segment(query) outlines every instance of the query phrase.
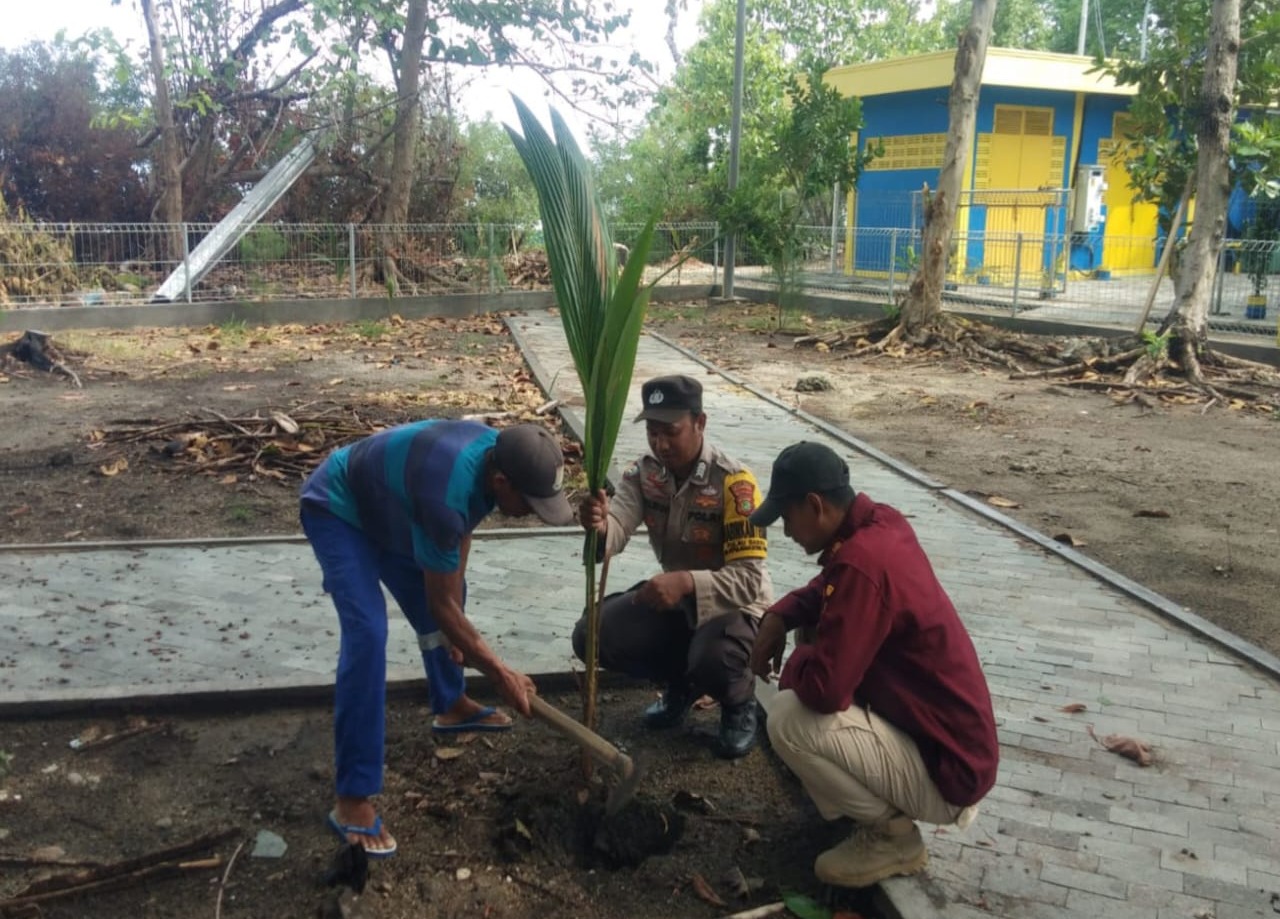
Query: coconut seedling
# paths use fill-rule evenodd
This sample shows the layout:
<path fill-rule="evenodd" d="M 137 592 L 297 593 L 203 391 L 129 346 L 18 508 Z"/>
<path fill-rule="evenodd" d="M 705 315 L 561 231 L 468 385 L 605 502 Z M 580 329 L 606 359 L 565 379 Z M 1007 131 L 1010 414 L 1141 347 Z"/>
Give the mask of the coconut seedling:
<path fill-rule="evenodd" d="M 628 395 L 650 287 L 641 283 L 653 235 L 655 219 L 651 218 L 633 245 L 622 271 L 588 164 L 559 113 L 551 109 L 552 134 L 548 133 L 529 108 L 514 96 L 521 130 L 507 129 L 536 189 L 548 263 L 565 335 L 584 394 L 583 470 L 591 493 L 604 488 Z M 608 561 L 601 573 L 599 594 L 596 588 L 596 569 L 602 554 L 597 532 L 588 532 L 584 554 L 587 628 L 583 723 L 594 729 L 598 680 L 599 624 L 599 595 L 603 590 Z"/>

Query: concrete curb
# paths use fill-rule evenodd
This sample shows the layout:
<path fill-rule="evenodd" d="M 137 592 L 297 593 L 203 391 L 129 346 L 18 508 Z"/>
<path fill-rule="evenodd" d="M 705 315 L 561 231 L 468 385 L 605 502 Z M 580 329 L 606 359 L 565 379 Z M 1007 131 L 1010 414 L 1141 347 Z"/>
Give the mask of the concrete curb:
<path fill-rule="evenodd" d="M 527 311 L 555 307 L 555 292 L 550 290 L 508 291 L 395 298 L 347 298 L 264 301 L 220 301 L 102 306 L 25 307 L 0 309 L 0 333 L 36 328 L 48 332 L 99 328 L 124 329 L 139 327 L 198 327 L 241 321 L 251 326 L 291 323 L 350 322 L 386 319 L 393 314 L 412 319 L 433 317 L 458 318 L 503 311 Z M 709 296 L 711 285 L 692 285 L 667 285 L 654 288 L 652 296 L 655 301 L 700 299 Z"/>
<path fill-rule="evenodd" d="M 933 490 L 970 511 L 1034 543 L 1041 548 L 1058 556 L 1165 617 L 1220 645 L 1275 678 L 1280 680 L 1280 658 L 1225 630 L 1101 563 L 1070 548 L 969 496 L 937 482 L 915 467 L 896 459 L 817 417 L 788 405 L 750 383 L 718 367 L 691 351 L 651 330 L 649 335 L 734 384 L 811 425 L 910 480 Z"/>
<path fill-rule="evenodd" d="M 283 534 L 278 536 L 225 537 L 194 539 L 171 539 L 46 543 L 20 543 L 0 546 L 0 555 L 7 553 L 80 552 L 89 551 L 128 551 L 155 548 L 206 548 L 248 546 L 268 544 L 306 544 L 306 536 L 299 534 Z M 475 531 L 473 537 L 477 539 L 515 539 L 532 535 L 543 536 L 569 536 L 581 534 L 580 527 L 562 527 L 540 526 L 535 528 L 496 528 Z"/>
<path fill-rule="evenodd" d="M 91 698 L 71 692 L 53 697 L 46 691 L 41 699 L 0 702 L 0 720 L 25 720 L 143 712 L 177 714 L 195 713 L 220 714 L 239 708 L 284 706 L 297 707 L 332 704 L 334 688 L 332 680 L 303 683 L 281 679 L 258 681 L 240 688 L 232 688 L 214 681 L 184 684 L 180 691 L 174 691 L 172 685 L 133 685 L 95 691 Z M 540 693 L 578 692 L 579 673 L 572 671 L 527 674 L 537 682 Z M 423 676 L 387 679 L 387 699 L 426 701 Z M 489 681 L 479 674 L 469 674 L 466 679 L 468 693 L 480 699 L 495 700 Z M 635 685 L 602 671 L 599 685 L 603 688 L 621 688 Z"/>

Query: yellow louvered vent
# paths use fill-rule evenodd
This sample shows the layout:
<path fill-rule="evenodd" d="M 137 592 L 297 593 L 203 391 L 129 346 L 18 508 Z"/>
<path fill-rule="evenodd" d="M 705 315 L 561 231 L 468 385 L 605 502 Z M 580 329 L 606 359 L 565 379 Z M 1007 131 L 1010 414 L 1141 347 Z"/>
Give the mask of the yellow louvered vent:
<path fill-rule="evenodd" d="M 1048 173 L 1044 184 L 1045 188 L 1057 188 L 1063 186 L 1066 152 L 1066 139 L 1062 137 L 1052 137 L 1051 142 L 1051 148 Z"/>
<path fill-rule="evenodd" d="M 1053 114 L 1052 109 L 1028 108 L 1024 110 L 1023 134 L 1030 136 L 1052 136 Z"/>
<path fill-rule="evenodd" d="M 880 138 L 878 142 L 883 144 L 884 155 L 872 160 L 867 167 L 868 171 L 907 169 L 927 169 L 940 168 L 945 150 L 946 134 L 922 134 L 920 135 L 903 135 L 895 137 Z M 873 147 L 877 141 L 872 141 Z"/>
<path fill-rule="evenodd" d="M 996 106 L 993 131 L 997 134 L 1010 134 L 1019 135 L 1023 133 L 1023 109 L 1004 106 Z"/>

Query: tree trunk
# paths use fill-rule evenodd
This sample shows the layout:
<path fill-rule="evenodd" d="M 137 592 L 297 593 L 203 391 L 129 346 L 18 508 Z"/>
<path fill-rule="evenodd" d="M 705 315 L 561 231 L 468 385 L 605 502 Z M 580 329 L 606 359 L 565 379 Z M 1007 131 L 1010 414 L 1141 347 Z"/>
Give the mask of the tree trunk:
<path fill-rule="evenodd" d="M 1189 238 L 1175 281 L 1175 305 L 1161 330 L 1173 329 L 1174 353 L 1194 375 L 1198 374 L 1198 354 L 1206 347 L 1209 309 L 1222 244 L 1231 185 L 1229 165 L 1229 141 L 1236 108 L 1236 82 L 1240 37 L 1240 0 L 1213 0 L 1206 63 L 1199 102 L 1200 109 L 1197 129 L 1198 151 L 1195 193 L 1196 211 Z"/>
<path fill-rule="evenodd" d="M 154 10 L 154 0 L 141 0 L 141 6 L 149 38 L 150 62 L 155 89 L 153 102 L 157 129 L 159 133 L 159 151 L 155 165 L 157 198 L 152 213 L 153 221 L 170 225 L 165 237 L 165 250 L 160 257 L 169 260 L 177 260 L 183 257 L 183 240 L 180 225 L 183 220 L 182 182 L 181 175 L 182 148 L 177 132 L 167 79 L 164 48 Z"/>
<path fill-rule="evenodd" d="M 936 192 L 926 197 L 921 256 L 916 276 L 912 280 L 901 308 L 900 327 L 902 332 L 909 335 L 935 320 L 941 313 L 942 293 L 959 194 L 975 129 L 977 106 L 986 54 L 997 0 L 974 0 L 969 25 L 961 35 L 955 60 L 954 76 L 949 97 L 949 128 Z"/>
<path fill-rule="evenodd" d="M 396 118 L 392 160 L 387 189 L 384 195 L 381 220 L 385 224 L 404 224 L 408 222 L 409 202 L 416 164 L 421 110 L 420 93 L 420 79 L 423 47 L 426 29 L 427 0 L 410 0 L 408 5 L 404 38 L 400 56 L 397 90 Z"/>

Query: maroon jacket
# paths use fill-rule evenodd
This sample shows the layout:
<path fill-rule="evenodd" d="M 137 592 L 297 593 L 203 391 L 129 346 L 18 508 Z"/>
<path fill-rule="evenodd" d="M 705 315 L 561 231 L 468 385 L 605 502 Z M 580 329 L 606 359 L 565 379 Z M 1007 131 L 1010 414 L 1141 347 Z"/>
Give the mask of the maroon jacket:
<path fill-rule="evenodd" d="M 782 616 L 788 628 L 817 625 L 815 643 L 796 647 L 781 674 L 780 688 L 794 690 L 806 707 L 823 714 L 845 710 L 854 704 L 867 707 L 909 735 L 916 742 L 929 773 L 945 800 L 958 807 L 977 803 L 995 783 L 998 761 L 998 745 L 991 699 L 974 646 L 906 519 L 896 510 L 858 494 L 834 541 L 819 558 L 822 572 L 807 585 L 781 598 L 766 614 Z"/>

